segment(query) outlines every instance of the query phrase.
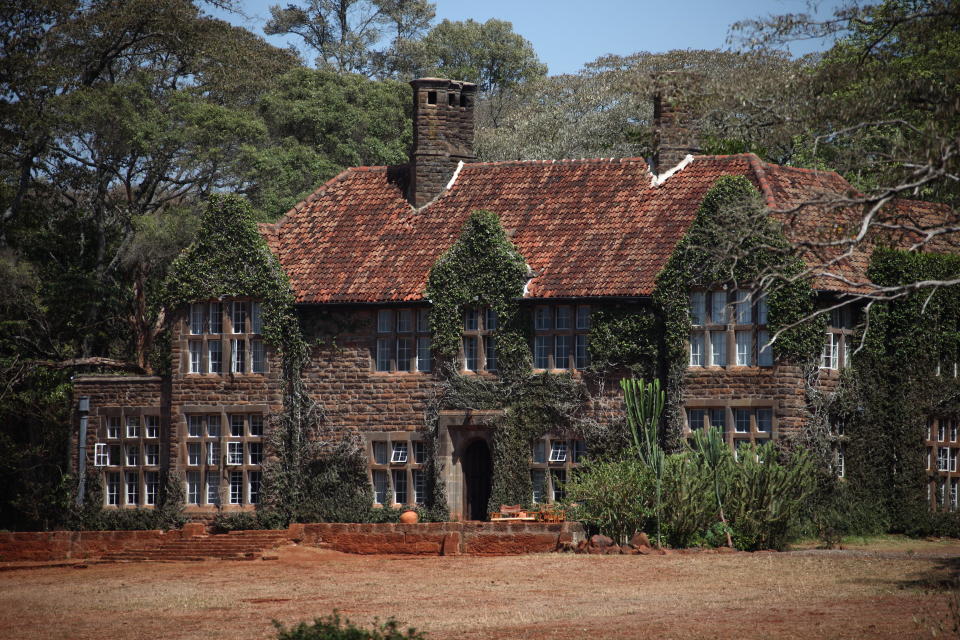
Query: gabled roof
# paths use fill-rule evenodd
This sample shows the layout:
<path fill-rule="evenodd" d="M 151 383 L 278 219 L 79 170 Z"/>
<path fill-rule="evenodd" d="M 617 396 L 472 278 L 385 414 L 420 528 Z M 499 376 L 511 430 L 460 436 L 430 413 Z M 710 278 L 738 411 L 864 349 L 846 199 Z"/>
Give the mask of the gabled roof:
<path fill-rule="evenodd" d="M 805 207 L 796 213 L 788 210 L 813 196 L 849 194 L 851 186 L 835 173 L 792 169 L 764 163 L 751 153 L 731 156 L 700 156 L 655 187 L 646 162 L 639 158 L 481 163 L 465 164 L 451 187 L 430 204 L 416 211 L 405 200 L 406 167 L 360 167 L 346 170 L 322 186 L 273 225 L 261 225 L 261 231 L 289 275 L 298 303 L 421 301 L 431 266 L 457 239 L 470 213 L 481 208 L 498 214 L 511 239 L 536 274 L 527 287 L 527 297 L 541 298 L 649 296 L 657 275 L 692 222 L 707 190 L 722 175 L 744 175 L 761 190 L 771 209 L 788 211 L 782 215 L 791 232 L 807 237 L 836 235 L 838 215 L 835 208 Z M 842 261 L 851 278 L 861 278 L 867 262 L 859 255 Z M 820 278 L 818 287 L 849 292 L 857 288 L 841 280 Z M 822 249 L 834 256 L 837 248 Z"/>

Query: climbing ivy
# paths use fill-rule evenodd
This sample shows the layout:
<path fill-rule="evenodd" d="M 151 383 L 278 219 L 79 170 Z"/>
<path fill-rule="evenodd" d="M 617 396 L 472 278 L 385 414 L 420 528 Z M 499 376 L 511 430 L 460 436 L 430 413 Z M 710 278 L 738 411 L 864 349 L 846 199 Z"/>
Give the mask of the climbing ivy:
<path fill-rule="evenodd" d="M 326 430 L 322 406 L 314 402 L 305 391 L 301 371 L 307 360 L 308 350 L 294 306 L 295 302 L 287 276 L 259 232 L 252 209 L 244 198 L 233 195 L 216 194 L 208 201 L 196 239 L 172 264 L 166 285 L 166 306 L 171 309 L 181 309 L 192 302 L 229 298 L 250 298 L 261 302 L 264 338 L 282 357 L 283 411 L 270 417 L 267 444 L 269 456 L 264 468 L 263 497 L 258 513 L 258 522 L 270 526 L 283 526 L 292 521 L 317 520 L 371 520 L 372 495 L 366 475 L 366 458 L 358 438 Z"/>
<path fill-rule="evenodd" d="M 438 408 L 455 409 L 502 409 L 504 414 L 497 420 L 493 449 L 494 475 L 490 501 L 491 508 L 499 508 L 500 504 L 530 504 L 532 489 L 528 463 L 532 442 L 552 430 L 571 433 L 588 433 L 590 423 L 577 417 L 587 399 L 586 386 L 568 374 L 533 373 L 530 346 L 531 313 L 519 306 L 529 271 L 523 258 L 508 239 L 496 214 L 478 210 L 471 215 L 457 241 L 435 264 L 429 276 L 426 293 L 433 305 L 430 318 L 435 352 L 442 360 L 438 370 L 441 380 Z M 498 315 L 498 327 L 494 334 L 498 355 L 498 377 L 465 376 L 458 373 L 455 359 L 459 355 L 464 309 L 491 307 Z M 427 432 L 436 431 L 435 415 L 427 423 Z"/>
<path fill-rule="evenodd" d="M 286 369 L 298 369 L 305 363 L 306 351 L 294 309 L 294 299 L 287 276 L 259 232 L 252 209 L 246 199 L 232 194 L 213 194 L 208 201 L 194 242 L 172 263 L 166 283 L 165 305 L 169 309 L 180 309 L 193 302 L 226 298 L 251 298 L 262 302 L 263 334 L 266 341 L 281 352 Z"/>
<path fill-rule="evenodd" d="M 774 345 L 775 356 L 782 362 L 811 366 L 821 349 L 825 325 L 822 316 L 792 327 L 795 322 L 810 317 L 814 308 L 814 294 L 808 280 L 793 278 L 803 270 L 803 263 L 792 255 L 790 246 L 779 226 L 766 212 L 759 193 L 747 179 L 739 176 L 725 176 L 718 179 L 704 197 L 693 223 L 657 278 L 653 295 L 655 305 L 662 312 L 663 336 L 661 352 L 667 397 L 665 445 L 668 449 L 679 450 L 682 430 L 682 393 L 687 364 L 687 342 L 691 327 L 688 310 L 688 296 L 691 288 L 727 286 L 767 290 L 768 326 L 772 334 L 781 331 Z"/>
<path fill-rule="evenodd" d="M 654 338 L 658 328 L 658 322 L 651 308 L 638 305 L 600 305 L 591 309 L 591 329 L 588 341 L 590 357 L 590 372 L 602 375 L 609 371 L 619 369 L 637 378 L 651 379 L 656 377 L 657 371 L 658 348 Z"/>
<path fill-rule="evenodd" d="M 531 359 L 528 345 L 529 315 L 522 311 L 519 304 L 529 272 L 526 262 L 509 240 L 495 213 L 477 210 L 470 216 L 459 238 L 431 269 L 426 288 L 426 296 L 432 303 L 430 318 L 434 352 L 441 358 L 451 362 L 459 353 L 462 333 L 463 313 L 466 308 L 492 308 L 498 316 L 498 327 L 494 334 L 501 377 L 506 379 L 525 376 L 531 370 Z"/>
<path fill-rule="evenodd" d="M 914 534 L 933 533 L 926 492 L 926 459 L 924 442 L 930 417 L 956 417 L 960 411 L 960 379 L 953 377 L 953 367 L 960 357 L 960 286 L 920 290 L 891 300 L 872 303 L 853 352 L 853 367 L 846 374 L 835 417 L 846 425 L 846 464 L 848 481 L 854 495 L 880 512 L 893 531 Z M 917 253 L 878 248 L 873 254 L 867 274 L 875 284 L 892 287 L 931 279 L 953 279 L 960 276 L 960 256 Z"/>

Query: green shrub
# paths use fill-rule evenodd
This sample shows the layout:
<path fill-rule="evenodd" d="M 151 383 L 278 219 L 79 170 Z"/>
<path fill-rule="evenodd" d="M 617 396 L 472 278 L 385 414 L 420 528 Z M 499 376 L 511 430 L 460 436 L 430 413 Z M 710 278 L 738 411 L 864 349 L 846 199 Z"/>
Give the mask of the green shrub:
<path fill-rule="evenodd" d="M 373 628 L 369 630 L 357 627 L 348 619 L 340 617 L 337 611 L 329 616 L 317 619 L 310 625 L 302 622 L 296 626 L 288 629 L 275 621 L 274 623 L 278 631 L 278 640 L 423 640 L 427 637 L 412 627 L 403 632 L 399 628 L 399 623 L 393 618 L 388 619 L 384 624 L 374 623 Z"/>
<path fill-rule="evenodd" d="M 620 543 L 626 542 L 635 532 L 645 530 L 654 515 L 654 473 L 637 458 L 626 458 L 621 460 L 605 461 L 587 460 L 575 471 L 566 487 L 566 498 L 577 505 L 571 509 L 571 517 L 581 522 L 589 529 L 606 535 Z"/>
<path fill-rule="evenodd" d="M 226 533 L 231 531 L 250 530 L 273 528 L 265 525 L 258 516 L 257 512 L 242 512 L 228 513 L 218 512 L 215 517 L 212 524 L 213 528 L 216 533 Z"/>
<path fill-rule="evenodd" d="M 805 452 L 794 453 L 788 465 L 779 462 L 773 442 L 756 447 L 751 445 L 740 449 L 737 462 L 729 467 L 730 477 L 726 485 L 725 501 L 728 508 L 735 547 L 742 550 L 773 549 L 779 550 L 785 548 L 792 532 L 798 524 L 803 505 L 812 491 L 812 477 L 811 464 Z"/>
<path fill-rule="evenodd" d="M 663 526 L 665 539 L 672 547 L 688 547 L 702 542 L 704 533 L 717 519 L 717 512 L 713 490 L 713 480 L 710 471 L 698 463 L 695 457 L 688 453 L 668 455 L 665 464 L 663 495 Z"/>
<path fill-rule="evenodd" d="M 128 509 L 124 508 L 105 508 L 101 480 L 97 474 L 92 472 L 87 475 L 83 505 L 71 505 L 67 520 L 69 528 L 79 530 L 166 530 L 180 528 L 186 520 L 183 514 L 183 494 L 180 479 L 174 474 L 168 474 L 165 483 L 161 487 L 157 506 L 151 509 L 141 508 Z"/>

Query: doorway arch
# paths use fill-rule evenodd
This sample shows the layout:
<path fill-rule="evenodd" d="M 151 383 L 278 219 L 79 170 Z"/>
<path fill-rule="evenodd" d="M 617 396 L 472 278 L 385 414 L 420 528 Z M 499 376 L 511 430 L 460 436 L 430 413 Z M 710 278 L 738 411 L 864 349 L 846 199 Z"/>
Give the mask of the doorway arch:
<path fill-rule="evenodd" d="M 471 520 L 488 520 L 487 507 L 491 492 L 492 478 L 492 458 L 489 446 L 484 439 L 476 439 L 467 446 L 461 458 L 461 464 L 463 472 L 464 492 L 464 516 Z"/>

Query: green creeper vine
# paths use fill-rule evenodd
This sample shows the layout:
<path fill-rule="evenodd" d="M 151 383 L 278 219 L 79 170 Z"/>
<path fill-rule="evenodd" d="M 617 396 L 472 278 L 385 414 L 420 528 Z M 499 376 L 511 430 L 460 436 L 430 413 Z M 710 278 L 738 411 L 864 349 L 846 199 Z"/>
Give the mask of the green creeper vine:
<path fill-rule="evenodd" d="M 264 467 L 263 499 L 257 516 L 261 525 L 283 526 L 292 521 L 343 519 L 358 520 L 368 518 L 372 501 L 371 490 L 366 478 L 366 460 L 359 438 L 335 434 L 324 428 L 323 410 L 305 392 L 301 371 L 307 360 L 308 348 L 303 336 L 288 278 L 258 230 L 253 212 L 246 200 L 238 196 L 218 194 L 210 197 L 196 239 L 172 264 L 166 285 L 166 304 L 168 309 L 181 309 L 194 302 L 229 298 L 249 298 L 261 302 L 264 340 L 282 357 L 283 412 L 270 417 L 267 446 L 270 456 Z"/>
<path fill-rule="evenodd" d="M 496 214 L 478 210 L 471 215 L 459 239 L 433 266 L 427 282 L 426 295 L 433 305 L 430 317 L 434 351 L 441 358 L 451 362 L 459 354 L 462 332 L 463 312 L 467 307 L 492 308 L 498 316 L 498 327 L 494 335 L 502 378 L 524 377 L 531 369 L 531 361 L 527 338 L 529 323 L 519 304 L 529 271 L 524 259 L 509 242 Z"/>
<path fill-rule="evenodd" d="M 551 430 L 584 431 L 583 423 L 575 417 L 587 399 L 585 386 L 568 374 L 533 373 L 530 346 L 531 315 L 519 305 L 528 276 L 527 264 L 506 236 L 497 215 L 479 210 L 472 214 L 457 241 L 435 264 L 429 276 L 426 293 L 433 305 L 430 318 L 435 353 L 444 361 L 439 368 L 443 380 L 439 403 L 443 409 L 504 409 L 494 436 L 494 474 L 490 508 L 498 508 L 500 504 L 530 504 L 532 489 L 528 463 L 532 442 Z M 498 314 L 498 325 L 494 338 L 498 353 L 498 377 L 462 376 L 453 362 L 459 354 L 464 309 L 490 307 Z M 435 420 L 428 423 L 428 431 L 435 430 Z"/>
<path fill-rule="evenodd" d="M 960 379 L 953 377 L 953 365 L 960 356 L 960 286 L 921 290 L 891 300 L 872 303 L 853 352 L 853 368 L 846 373 L 836 417 L 846 425 L 847 479 L 854 496 L 870 505 L 893 531 L 915 534 L 933 534 L 926 492 L 926 458 L 924 448 L 928 418 L 957 417 L 960 412 Z M 891 287 L 925 280 L 957 278 L 960 274 L 960 256 L 913 253 L 888 249 L 875 250 L 867 274 L 875 284 Z M 956 521 L 950 534 L 957 535 Z M 942 375 L 935 375 L 939 364 Z"/>
<path fill-rule="evenodd" d="M 822 317 L 786 330 L 791 324 L 810 315 L 814 308 L 814 294 L 807 280 L 791 278 L 802 271 L 803 264 L 790 254 L 790 246 L 778 225 L 765 211 L 759 193 L 746 178 L 725 176 L 718 179 L 705 196 L 692 225 L 657 278 L 653 298 L 663 317 L 663 335 L 661 358 L 665 372 L 667 397 L 665 445 L 669 450 L 679 450 L 682 427 L 682 393 L 687 364 L 686 344 L 691 328 L 687 305 L 690 288 L 734 285 L 739 288 L 755 287 L 765 280 L 763 289 L 768 290 L 768 326 L 772 335 L 783 328 L 774 346 L 774 352 L 779 361 L 810 366 L 821 349 L 825 326 Z"/>
<path fill-rule="evenodd" d="M 658 321 L 649 306 L 631 305 L 606 305 L 591 309 L 591 330 L 589 335 L 588 346 L 590 354 L 590 371 L 600 375 L 612 370 L 621 369 L 636 378 L 652 379 L 657 376 L 658 348 L 654 338 L 658 328 Z"/>
<path fill-rule="evenodd" d="M 287 276 L 258 231 L 252 209 L 245 199 L 234 195 L 216 194 L 210 197 L 194 242 L 172 263 L 166 283 L 166 308 L 179 310 L 193 302 L 226 298 L 251 298 L 262 302 L 263 334 L 266 341 L 281 352 L 284 362 L 285 372 L 302 367 L 306 360 L 306 350 L 294 309 L 294 299 Z"/>

